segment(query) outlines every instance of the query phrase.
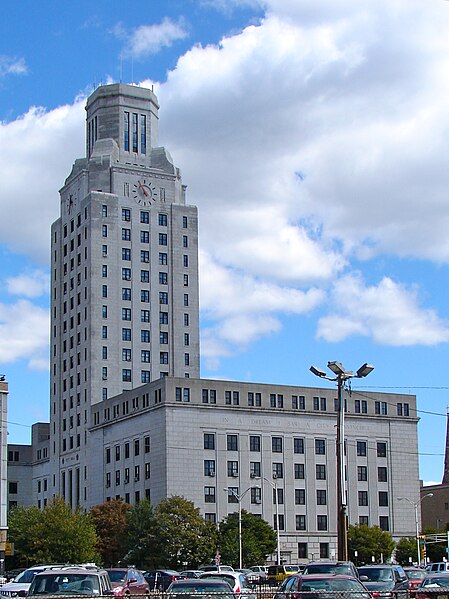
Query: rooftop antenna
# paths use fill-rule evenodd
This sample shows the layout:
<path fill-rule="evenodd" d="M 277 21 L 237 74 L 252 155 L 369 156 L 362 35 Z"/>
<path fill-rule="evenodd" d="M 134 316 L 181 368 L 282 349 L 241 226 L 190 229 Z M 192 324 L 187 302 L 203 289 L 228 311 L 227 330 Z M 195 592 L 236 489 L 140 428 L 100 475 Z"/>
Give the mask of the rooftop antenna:
<path fill-rule="evenodd" d="M 119 79 L 120 83 L 122 83 L 123 69 L 123 55 L 121 52 L 120 57 L 120 69 L 119 71 L 120 75 Z"/>
<path fill-rule="evenodd" d="M 131 77 L 132 85 L 134 85 L 134 79 L 133 62 L 133 55 L 131 58 L 131 64 L 132 70 Z"/>

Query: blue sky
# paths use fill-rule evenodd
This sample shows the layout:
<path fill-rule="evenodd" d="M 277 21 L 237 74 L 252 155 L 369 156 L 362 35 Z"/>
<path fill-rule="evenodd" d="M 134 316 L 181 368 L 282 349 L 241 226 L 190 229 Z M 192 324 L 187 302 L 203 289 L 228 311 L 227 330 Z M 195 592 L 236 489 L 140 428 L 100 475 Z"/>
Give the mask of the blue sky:
<path fill-rule="evenodd" d="M 158 0 L 66 2 L 24 0 L 4 5 L 0 29 L 0 369 L 10 383 L 9 442 L 29 443 L 31 423 L 48 419 L 48 266 L 50 223 L 58 217 L 58 192 L 75 158 L 84 156 L 84 102 L 96 85 L 120 80 L 154 87 L 160 102 L 160 144 L 167 147 L 182 171 L 190 203 L 198 205 L 200 218 L 202 377 L 316 386 L 308 366 L 337 360 L 355 371 L 364 361 L 376 365 L 373 373 L 353 388 L 413 393 L 418 396 L 420 477 L 428 483 L 442 478 L 449 385 L 449 308 L 446 293 L 449 257 L 448 95 L 449 91 L 449 3 L 442 0 L 333 0 Z"/>

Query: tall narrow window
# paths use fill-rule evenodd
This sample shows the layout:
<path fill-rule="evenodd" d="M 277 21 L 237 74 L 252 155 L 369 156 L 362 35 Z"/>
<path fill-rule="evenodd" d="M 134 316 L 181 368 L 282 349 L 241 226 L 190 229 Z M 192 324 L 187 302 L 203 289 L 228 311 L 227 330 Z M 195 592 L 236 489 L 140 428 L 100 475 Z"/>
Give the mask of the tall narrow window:
<path fill-rule="evenodd" d="M 140 134 L 141 148 L 141 152 L 142 154 L 146 154 L 146 115 L 140 115 Z"/>
<path fill-rule="evenodd" d="M 125 151 L 129 151 L 129 112 L 124 111 L 124 149 Z"/>
<path fill-rule="evenodd" d="M 135 112 L 132 115 L 132 136 L 133 152 L 138 152 L 138 116 Z"/>

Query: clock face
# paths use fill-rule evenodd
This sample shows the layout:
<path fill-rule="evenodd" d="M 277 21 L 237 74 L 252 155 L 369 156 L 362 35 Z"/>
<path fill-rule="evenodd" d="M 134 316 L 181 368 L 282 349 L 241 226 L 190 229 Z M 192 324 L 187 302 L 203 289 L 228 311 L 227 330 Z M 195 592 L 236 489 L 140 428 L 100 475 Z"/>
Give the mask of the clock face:
<path fill-rule="evenodd" d="M 132 194 L 135 201 L 139 204 L 143 206 L 149 206 L 156 201 L 156 189 L 154 185 L 148 180 L 143 179 L 136 182 L 133 186 Z"/>

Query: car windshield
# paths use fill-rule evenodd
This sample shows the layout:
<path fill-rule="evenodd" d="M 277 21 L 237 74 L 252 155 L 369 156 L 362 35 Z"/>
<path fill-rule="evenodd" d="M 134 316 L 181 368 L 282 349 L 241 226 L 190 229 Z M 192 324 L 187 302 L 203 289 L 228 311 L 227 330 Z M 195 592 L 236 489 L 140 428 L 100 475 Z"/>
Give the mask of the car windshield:
<path fill-rule="evenodd" d="M 66 595 L 99 594 L 100 591 L 97 577 L 87 574 L 63 573 L 55 573 L 36 576 L 31 585 L 28 596 L 43 595 Z"/>
<path fill-rule="evenodd" d="M 361 583 L 354 579 L 334 579 L 331 578 L 327 579 L 303 580 L 300 587 L 300 591 L 313 591 L 317 590 L 338 591 L 352 591 L 362 592 L 366 597 L 370 597 L 370 595 L 365 589 Z"/>
<path fill-rule="evenodd" d="M 18 576 L 17 576 L 13 582 L 18 583 L 31 583 L 36 573 L 37 573 L 41 570 L 37 570 L 29 569 L 23 572 Z"/>
<path fill-rule="evenodd" d="M 370 582 L 385 582 L 393 580 L 393 575 L 391 570 L 387 568 L 371 568 L 367 569 L 360 570 L 360 576 L 366 576 Z"/>
<path fill-rule="evenodd" d="M 408 579 L 415 580 L 423 580 L 426 575 L 426 572 L 422 570 L 406 570 L 406 575 Z"/>
<path fill-rule="evenodd" d="M 322 563 L 324 564 L 313 564 L 306 567 L 307 574 L 323 573 L 346 574 L 352 575 L 351 569 L 348 565 L 342 564 L 328 564 Z"/>
<path fill-rule="evenodd" d="M 430 577 L 422 581 L 422 587 L 438 587 L 449 588 L 449 576 L 440 576 L 436 577 Z"/>
<path fill-rule="evenodd" d="M 107 570 L 111 582 L 124 582 L 125 580 L 127 571 L 125 570 Z"/>

